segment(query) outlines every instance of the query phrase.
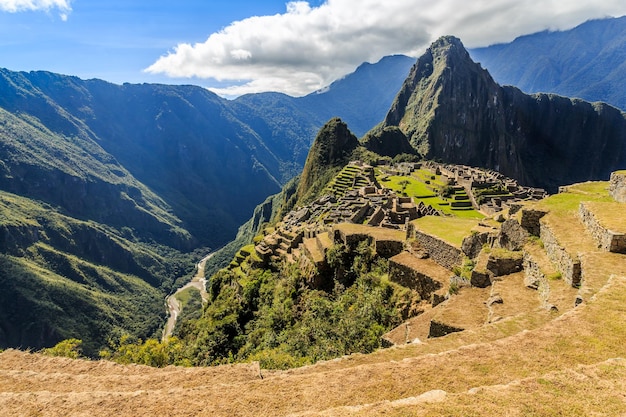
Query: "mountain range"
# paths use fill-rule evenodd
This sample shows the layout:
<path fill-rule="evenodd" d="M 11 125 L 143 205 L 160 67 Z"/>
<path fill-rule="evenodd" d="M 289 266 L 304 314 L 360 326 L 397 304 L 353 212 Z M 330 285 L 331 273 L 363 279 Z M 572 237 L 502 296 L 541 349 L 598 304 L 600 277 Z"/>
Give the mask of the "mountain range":
<path fill-rule="evenodd" d="M 473 58 L 487 68 L 495 80 L 500 84 L 513 85 L 528 93 L 544 92 L 579 98 L 589 101 L 603 101 L 626 111 L 626 87 L 623 81 L 626 77 L 626 16 L 622 17 L 588 21 L 570 30 L 564 31 L 545 31 L 520 37 L 509 43 L 474 49 L 470 51 Z"/>
<path fill-rule="evenodd" d="M 86 341 L 86 353 L 93 354 L 110 339 L 125 332 L 141 339 L 158 333 L 163 317 L 163 297 L 191 272 L 193 259 L 232 240 L 236 230 L 268 195 L 275 193 L 302 169 L 316 133 L 330 117 L 339 116 L 370 151 L 391 157 L 399 153 L 411 153 L 430 158 L 494 168 L 525 183 L 552 189 L 572 181 L 602 178 L 624 163 L 624 114 L 614 107 L 549 95 L 527 96 L 514 87 L 500 87 L 482 67 L 472 61 L 458 38 L 442 38 L 417 60 L 401 56 L 386 57 L 377 64 L 366 64 L 327 88 L 299 99 L 276 93 L 246 95 L 229 102 L 199 87 L 185 86 L 113 84 L 44 72 L 15 72 L 0 69 L 0 249 L 0 290 L 0 347 L 13 346 L 40 348 L 80 334 Z M 280 210 L 268 200 L 256 213 L 251 230 Z"/>
<path fill-rule="evenodd" d="M 44 72 L 15 72 L 0 69 L 0 186 L 4 221 L 0 228 L 3 267 L 0 272 L 3 302 L 0 311 L 0 346 L 43 347 L 74 334 L 85 334 L 86 351 L 92 354 L 116 332 L 127 331 L 140 338 L 156 333 L 165 313 L 161 301 L 179 278 L 191 272 L 194 248 L 203 253 L 226 244 L 259 203 L 299 172 L 316 131 L 333 112 L 345 110 L 345 117 L 365 131 L 382 118 L 394 95 L 388 83 L 402 83 L 412 60 L 402 56 L 385 58 L 377 64 L 364 64 L 354 73 L 321 91 L 300 99 L 274 93 L 246 96 L 230 102 L 198 86 L 120 85 Z M 375 88 L 355 88 L 354 85 L 370 85 L 380 72 L 395 74 Z M 354 89 L 353 94 L 340 101 L 336 98 Z M 111 297 L 117 300 L 113 311 Z"/>

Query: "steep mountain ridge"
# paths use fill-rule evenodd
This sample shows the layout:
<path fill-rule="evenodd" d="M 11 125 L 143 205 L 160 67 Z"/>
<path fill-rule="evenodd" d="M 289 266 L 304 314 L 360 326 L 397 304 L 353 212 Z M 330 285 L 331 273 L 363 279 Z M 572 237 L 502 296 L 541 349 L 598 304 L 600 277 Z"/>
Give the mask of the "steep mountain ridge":
<path fill-rule="evenodd" d="M 436 41 L 416 63 L 396 98 L 381 128 L 397 127 L 404 133 L 414 148 L 424 157 L 441 159 L 447 162 L 492 168 L 523 183 L 555 191 L 559 185 L 593 179 L 608 179 L 610 172 L 626 166 L 626 118 L 624 113 L 613 107 L 602 103 L 591 104 L 584 101 L 543 94 L 529 96 L 514 87 L 502 87 L 495 83 L 488 72 L 472 61 L 459 39 L 452 37 L 443 37 Z"/>
<path fill-rule="evenodd" d="M 355 135 L 349 130 L 347 125 L 340 118 L 334 118 L 324 125 L 320 130 L 310 149 L 307 159 L 300 177 L 296 194 L 298 200 L 302 200 L 308 197 L 315 197 L 331 178 L 336 174 L 336 170 L 341 168 L 347 164 L 352 153 L 357 147 L 359 143 Z"/>
<path fill-rule="evenodd" d="M 279 176 L 279 162 L 263 144 L 258 136 L 234 117 L 217 96 L 201 88 L 152 85 L 131 85 L 117 86 L 96 80 L 84 81 L 74 77 L 67 77 L 49 73 L 11 73 L 5 71 L 2 89 L 4 99 L 1 105 L 13 113 L 26 114 L 38 120 L 50 131 L 64 137 L 73 137 L 75 146 L 86 148 L 79 158 L 72 158 L 78 164 L 93 157 L 112 160 L 159 195 L 203 245 L 216 246 L 224 243 L 235 229 L 249 214 L 252 206 L 280 188 L 274 175 Z M 235 194 L 228 191 L 228 187 L 236 187 L 241 193 Z M 39 190 L 29 194 L 38 199 Z M 110 206 L 115 199 L 108 198 L 107 202 Z"/>

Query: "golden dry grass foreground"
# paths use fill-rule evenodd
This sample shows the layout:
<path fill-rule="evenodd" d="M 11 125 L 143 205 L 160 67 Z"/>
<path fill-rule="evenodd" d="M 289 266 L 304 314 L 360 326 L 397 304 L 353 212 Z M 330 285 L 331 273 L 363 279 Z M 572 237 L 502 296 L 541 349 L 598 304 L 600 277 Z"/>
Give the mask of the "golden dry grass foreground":
<path fill-rule="evenodd" d="M 557 312 L 538 307 L 473 329 L 426 341 L 378 351 L 368 355 L 356 355 L 287 371 L 260 371 L 256 364 L 201 368 L 151 368 L 137 365 L 123 366 L 109 362 L 54 358 L 9 349 L 0 354 L 0 416 L 373 416 L 626 416 L 626 259 L 626 255 L 601 252 L 593 245 L 570 241 L 565 229 L 561 235 L 564 246 L 572 245 L 580 256 L 584 279 L 581 289 L 584 302 L 576 307 Z M 581 232 L 574 210 L 557 211 L 562 220 Z"/>

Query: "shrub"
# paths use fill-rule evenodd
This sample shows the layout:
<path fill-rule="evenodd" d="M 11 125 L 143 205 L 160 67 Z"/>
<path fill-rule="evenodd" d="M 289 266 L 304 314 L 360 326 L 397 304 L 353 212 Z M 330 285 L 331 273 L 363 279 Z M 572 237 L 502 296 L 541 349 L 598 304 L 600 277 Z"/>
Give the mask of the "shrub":
<path fill-rule="evenodd" d="M 67 339 L 57 343 L 54 347 L 50 348 L 43 349 L 41 353 L 48 356 L 65 357 L 75 359 L 82 357 L 82 340 L 73 338 Z"/>

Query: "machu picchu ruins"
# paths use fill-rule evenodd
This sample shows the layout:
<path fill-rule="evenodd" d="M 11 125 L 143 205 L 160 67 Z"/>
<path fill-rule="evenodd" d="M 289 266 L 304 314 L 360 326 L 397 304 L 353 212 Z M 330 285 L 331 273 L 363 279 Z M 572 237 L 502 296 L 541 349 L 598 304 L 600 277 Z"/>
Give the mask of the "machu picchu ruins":
<path fill-rule="evenodd" d="M 317 254 L 316 250 L 311 249 L 312 244 L 304 239 L 315 239 L 317 235 L 333 234 L 333 224 L 348 223 L 408 231 L 410 222 L 425 216 L 451 216 L 451 211 L 446 212 L 426 202 L 432 197 L 449 193 L 440 204 L 454 210 L 476 210 L 477 217 L 493 214 L 509 208 L 522 201 L 531 201 L 543 198 L 547 194 L 542 190 L 519 186 L 516 181 L 504 177 L 497 172 L 475 168 L 430 162 L 372 166 L 353 160 L 330 182 L 320 197 L 306 206 L 297 208 L 288 213 L 255 247 L 256 254 L 265 262 L 285 259 L 295 263 L 302 254 Z M 391 176 L 404 176 L 415 179 L 427 188 L 429 195 L 409 196 L 402 187 L 395 190 L 385 186 Z M 308 256 L 317 265 L 319 256 Z M 417 239 L 429 239 L 418 231 Z M 323 250 L 327 245 L 316 244 L 317 249 Z"/>
<path fill-rule="evenodd" d="M 353 160 L 328 184 L 321 196 L 309 204 L 295 208 L 256 238 L 253 256 L 257 265 L 270 268 L 283 262 L 298 264 L 300 268 L 312 271 L 309 286 L 324 289 L 332 280 L 326 254 L 335 244 L 353 252 L 362 241 L 373 249 L 375 255 L 389 261 L 388 277 L 390 281 L 406 287 L 415 293 L 415 303 L 407 310 L 405 323 L 383 336 L 383 346 L 408 343 L 473 328 L 518 314 L 525 309 L 543 309 L 549 311 L 566 311 L 585 301 L 589 292 L 584 282 L 584 255 L 578 250 L 562 244 L 564 233 L 570 239 L 571 232 L 564 230 L 560 212 L 545 201 L 573 198 L 577 203 L 576 218 L 571 221 L 581 237 L 571 242 L 574 247 L 596 248 L 605 252 L 626 253 L 624 239 L 626 226 L 617 214 L 624 211 L 624 203 L 606 194 L 585 192 L 586 184 L 564 187 L 550 199 L 544 190 L 522 186 L 494 171 L 455 165 L 427 162 L 372 166 Z M 619 195 L 618 180 L 612 179 L 611 196 Z M 459 315 L 459 307 L 467 314 Z"/>

